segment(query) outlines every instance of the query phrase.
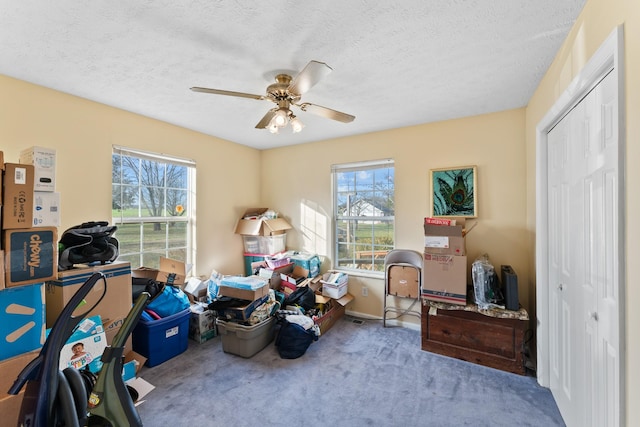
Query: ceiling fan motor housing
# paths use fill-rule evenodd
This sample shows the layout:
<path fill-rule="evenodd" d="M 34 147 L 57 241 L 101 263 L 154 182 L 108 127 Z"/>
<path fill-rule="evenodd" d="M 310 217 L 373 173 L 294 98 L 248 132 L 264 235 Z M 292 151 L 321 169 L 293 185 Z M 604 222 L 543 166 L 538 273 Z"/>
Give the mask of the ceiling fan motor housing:
<path fill-rule="evenodd" d="M 278 74 L 275 78 L 276 82 L 268 86 L 266 92 L 268 97 L 272 99 L 276 103 L 280 104 L 280 101 L 287 101 L 290 103 L 294 103 L 298 101 L 302 97 L 298 94 L 295 94 L 289 91 L 289 87 L 291 83 L 292 77 L 287 74 Z"/>

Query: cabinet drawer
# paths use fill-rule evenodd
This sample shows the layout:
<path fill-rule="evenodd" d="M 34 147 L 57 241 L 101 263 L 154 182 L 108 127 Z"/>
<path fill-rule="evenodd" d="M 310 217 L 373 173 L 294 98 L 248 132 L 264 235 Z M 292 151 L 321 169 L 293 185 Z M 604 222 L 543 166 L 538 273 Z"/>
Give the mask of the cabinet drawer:
<path fill-rule="evenodd" d="M 495 354 L 503 357 L 514 358 L 515 354 L 516 339 L 515 334 L 516 330 L 511 325 L 505 325 L 497 324 L 479 319 L 465 319 L 454 316 L 442 315 L 439 314 L 434 316 L 429 317 L 428 339 L 435 342 L 439 342 L 444 344 L 455 345 L 476 350 L 490 354 Z"/>
<path fill-rule="evenodd" d="M 527 322 L 517 319 L 495 318 L 478 313 L 461 310 L 437 310 L 434 314 L 425 308 L 422 315 L 422 349 L 440 354 L 483 365 L 524 375 L 523 356 L 523 340 Z"/>

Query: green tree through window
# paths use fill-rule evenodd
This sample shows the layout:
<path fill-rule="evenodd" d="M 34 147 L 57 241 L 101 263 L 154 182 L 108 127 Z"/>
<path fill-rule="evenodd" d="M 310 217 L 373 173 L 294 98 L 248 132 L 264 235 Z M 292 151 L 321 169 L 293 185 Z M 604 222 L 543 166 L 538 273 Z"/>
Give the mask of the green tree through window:
<path fill-rule="evenodd" d="M 160 256 L 176 259 L 193 265 L 193 250 L 192 239 L 195 214 L 193 201 L 195 196 L 195 165 L 193 161 L 119 147 L 114 147 L 112 158 L 112 209 L 113 223 L 118 226 L 117 237 L 120 244 L 120 254 L 119 259 L 131 262 L 133 268 L 143 265 L 149 267 L 157 267 Z"/>

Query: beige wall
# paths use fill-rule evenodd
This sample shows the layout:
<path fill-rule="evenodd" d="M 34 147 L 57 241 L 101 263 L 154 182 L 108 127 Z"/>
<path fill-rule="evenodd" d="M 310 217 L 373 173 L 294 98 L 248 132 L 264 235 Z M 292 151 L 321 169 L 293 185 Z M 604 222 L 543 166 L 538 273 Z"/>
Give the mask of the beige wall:
<path fill-rule="evenodd" d="M 522 283 L 528 283 L 528 239 L 525 222 L 526 202 L 525 183 L 524 108 L 504 112 L 314 143 L 262 151 L 263 174 L 261 194 L 263 204 L 276 210 L 289 219 L 294 228 L 287 236 L 288 246 L 318 253 L 328 258 L 322 268 L 330 267 L 332 198 L 330 169 L 332 164 L 388 158 L 395 160 L 396 247 L 416 250 L 422 252 L 424 247 L 423 218 L 429 215 L 429 170 L 435 168 L 474 165 L 478 166 L 478 213 L 477 226 L 467 236 L 468 265 L 481 254 L 488 253 L 492 263 L 499 268 L 501 264 L 512 264 Z M 357 297 L 350 310 L 377 318 L 382 315 L 383 280 L 350 276 L 350 292 Z M 525 286 L 521 290 L 521 302 L 528 308 L 530 291 Z M 361 296 L 361 286 L 368 286 L 369 297 Z"/>
<path fill-rule="evenodd" d="M 195 159 L 197 166 L 197 275 L 208 275 L 213 268 L 225 274 L 243 273 L 242 242 L 232 231 L 237 218 L 247 207 L 266 206 L 277 210 L 295 226 L 288 236 L 288 247 L 315 252 L 327 258 L 322 266 L 325 270 L 330 266 L 331 244 L 331 164 L 371 159 L 394 158 L 396 166 L 397 247 L 423 251 L 422 221 L 429 213 L 429 169 L 473 165 L 478 167 L 478 224 L 467 237 L 469 263 L 486 251 L 495 265 L 508 264 L 513 266 L 524 284 L 529 282 L 525 219 L 525 180 L 524 109 L 510 111 L 323 142 L 263 151 L 259 151 L 6 77 L 0 77 L 0 89 L 4 95 L 0 100 L 0 138 L 6 161 L 16 161 L 22 148 L 36 144 L 57 149 L 57 189 L 61 194 L 62 225 L 59 231 L 88 220 L 111 220 L 111 147 L 118 145 Z M 354 276 L 350 282 L 354 295 L 358 296 L 351 310 L 373 317 L 382 316 L 383 280 Z M 531 291 L 524 286 L 521 290 L 521 302 L 528 308 Z M 361 286 L 368 286 L 369 297 L 361 297 Z"/>
<path fill-rule="evenodd" d="M 640 291 L 637 285 L 640 281 L 640 272 L 633 267 L 640 254 L 640 227 L 630 214 L 640 209 L 640 194 L 634 185 L 640 181 L 640 170 L 635 163 L 640 157 L 640 120 L 640 45 L 640 2 L 633 0 L 589 0 L 530 102 L 526 111 L 527 205 L 527 228 L 530 232 L 529 253 L 529 263 L 534 269 L 535 261 L 535 194 L 536 140 L 535 127 L 572 80 L 616 26 L 624 24 L 625 53 L 624 60 L 626 111 L 627 122 L 626 135 L 626 225 L 626 280 L 624 293 L 622 297 L 625 308 L 626 342 L 621 345 L 622 350 L 626 347 L 626 382 L 627 392 L 626 425 L 640 425 L 640 409 L 631 403 L 640 400 L 640 367 L 635 362 L 640 359 L 640 343 L 636 326 L 640 324 L 640 313 L 634 308 L 640 300 Z"/>
<path fill-rule="evenodd" d="M 640 4 L 635 0 L 589 0 L 578 20 L 526 109 L 515 110 L 272 150 L 259 151 L 19 81 L 0 75 L 0 149 L 4 151 L 6 161 L 16 161 L 20 149 L 37 144 L 58 150 L 57 188 L 62 198 L 62 230 L 87 220 L 111 219 L 110 158 L 112 144 L 154 151 L 194 159 L 197 163 L 197 274 L 206 275 L 213 269 L 229 275 L 243 272 L 242 242 L 232 231 L 237 218 L 245 208 L 260 205 L 274 208 L 291 221 L 294 229 L 288 236 L 288 247 L 331 256 L 331 164 L 393 157 L 396 167 L 396 243 L 398 247 L 422 251 L 422 220 L 429 212 L 429 169 L 449 166 L 478 165 L 479 223 L 466 239 L 470 262 L 485 251 L 495 265 L 511 264 L 519 275 L 521 303 L 532 313 L 535 291 L 535 126 L 602 42 L 617 25 L 625 23 L 625 54 L 627 131 L 626 212 L 640 209 L 640 195 L 632 185 L 640 180 L 640 170 L 630 160 L 640 158 L 640 78 Z M 357 298 L 351 310 L 379 318 L 382 311 L 383 282 L 379 279 L 352 277 L 349 285 Z M 640 358 L 640 343 L 633 328 L 626 329 L 627 363 L 627 402 L 640 399 L 640 367 L 632 362 Z M 640 325 L 640 314 L 631 308 L 640 300 L 640 289 L 628 284 L 640 282 L 640 271 L 626 268 L 626 325 Z M 625 259 L 632 260 L 640 256 L 640 239 L 628 238 Z M 627 425 L 640 425 L 640 410 L 627 404 Z M 626 220 L 627 236 L 640 236 L 639 223 Z M 359 296 L 362 285 L 369 287 L 369 297 Z"/>
<path fill-rule="evenodd" d="M 0 76 L 0 145 L 6 162 L 18 162 L 19 150 L 35 145 L 57 149 L 56 190 L 61 193 L 61 213 L 62 223 L 59 233 L 72 226 L 91 220 L 111 220 L 111 156 L 112 144 L 174 155 L 195 160 L 197 164 L 197 275 L 209 275 L 213 268 L 225 274 L 239 274 L 243 273 L 242 240 L 232 232 L 236 220 L 247 207 L 253 206 L 260 198 L 259 177 L 261 172 L 259 151 L 75 97 L 6 77 Z"/>

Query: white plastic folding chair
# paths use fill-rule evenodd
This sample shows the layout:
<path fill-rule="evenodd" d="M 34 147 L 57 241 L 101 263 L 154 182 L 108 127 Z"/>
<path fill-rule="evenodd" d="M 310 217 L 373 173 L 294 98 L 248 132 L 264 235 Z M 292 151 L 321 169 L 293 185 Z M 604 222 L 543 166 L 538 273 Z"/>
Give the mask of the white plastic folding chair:
<path fill-rule="evenodd" d="M 423 261 L 423 255 L 419 252 L 414 250 L 398 249 L 394 249 L 385 256 L 384 266 L 385 270 L 385 289 L 383 322 L 383 326 L 386 327 L 387 313 L 395 313 L 397 319 L 405 315 L 416 316 L 421 319 L 421 306 L 420 301 L 421 297 Z M 413 301 L 408 308 L 387 305 L 387 300 L 389 296 L 400 298 L 412 299 Z M 417 302 L 418 308 L 413 308 Z"/>

